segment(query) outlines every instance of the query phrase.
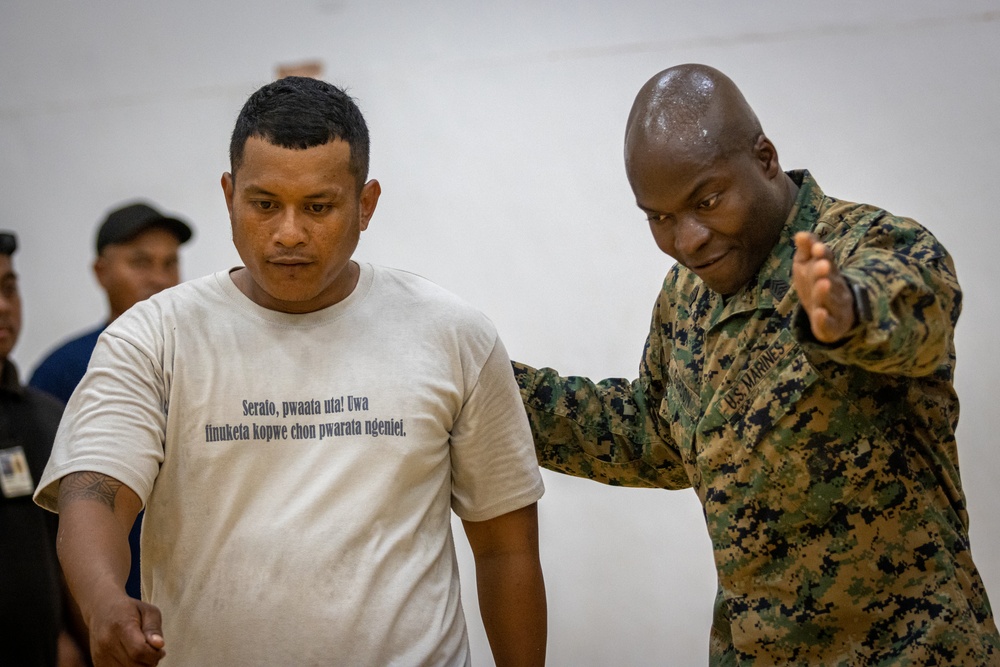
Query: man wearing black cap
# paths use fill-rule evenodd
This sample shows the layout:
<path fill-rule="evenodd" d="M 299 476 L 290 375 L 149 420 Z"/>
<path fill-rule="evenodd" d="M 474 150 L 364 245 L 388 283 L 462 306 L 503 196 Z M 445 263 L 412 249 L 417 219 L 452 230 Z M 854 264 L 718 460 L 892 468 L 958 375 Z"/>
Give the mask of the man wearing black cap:
<path fill-rule="evenodd" d="M 107 325 L 136 303 L 179 283 L 178 247 L 192 237 L 192 231 L 188 224 L 178 218 L 166 215 L 147 203 L 133 202 L 111 211 L 98 230 L 96 238 L 96 258 L 93 267 L 96 278 L 108 297 L 109 316 L 100 326 L 62 344 L 43 359 L 30 378 L 28 385 L 46 392 L 66 403 L 83 376 L 98 338 Z M 138 553 L 140 516 L 130 536 L 132 547 L 132 567 L 126 589 L 135 598 L 140 597 L 139 562 Z"/>
<path fill-rule="evenodd" d="M 30 496 L 49 456 L 62 409 L 56 400 L 38 391 L 21 386 L 16 368 L 9 358 L 20 331 L 21 305 L 16 274 L 13 269 L 12 256 L 16 250 L 16 238 L 12 233 L 0 231 L 0 564 L 0 665 L 30 665 L 83 664 L 83 654 L 68 630 L 66 600 L 55 549 L 56 523 L 49 514 L 34 504 Z"/>
<path fill-rule="evenodd" d="M 96 258 L 93 269 L 99 283 L 107 295 L 109 315 L 102 325 L 63 344 L 48 355 L 34 371 L 29 384 L 66 402 L 84 374 L 97 339 L 106 326 L 134 304 L 179 283 L 178 247 L 192 237 L 192 229 L 182 220 L 165 215 L 146 203 L 135 202 L 112 211 L 98 230 L 96 241 Z"/>

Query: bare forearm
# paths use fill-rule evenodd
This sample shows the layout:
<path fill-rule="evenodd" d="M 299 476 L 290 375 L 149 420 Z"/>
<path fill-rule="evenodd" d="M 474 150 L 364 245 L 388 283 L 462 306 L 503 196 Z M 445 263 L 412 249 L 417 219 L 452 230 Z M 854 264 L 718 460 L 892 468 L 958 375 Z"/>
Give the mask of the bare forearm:
<path fill-rule="evenodd" d="M 63 620 L 64 632 L 74 643 L 85 657 L 90 655 L 88 630 L 78 603 L 70 593 L 68 585 L 65 579 L 65 574 L 60 572 L 60 585 L 62 590 L 63 604 Z"/>
<path fill-rule="evenodd" d="M 539 556 L 537 506 L 533 504 L 481 522 L 463 521 L 476 564 L 477 587 L 481 613 L 496 665 L 500 667 L 534 667 L 544 665 L 547 635 L 546 599 Z"/>
<path fill-rule="evenodd" d="M 124 595 L 124 585 L 128 575 L 131 557 L 128 541 L 128 531 L 122 523 L 137 514 L 139 501 L 131 491 L 112 478 L 96 473 L 73 473 L 60 482 L 60 518 L 57 545 L 59 558 L 71 592 L 79 604 L 85 620 L 89 625 L 96 601 L 118 594 Z"/>
<path fill-rule="evenodd" d="M 78 603 L 89 632 L 90 651 L 95 667 L 107 665 L 156 665 L 165 654 L 160 612 L 156 607 L 128 596 L 124 588 L 130 567 L 129 531 L 141 507 L 141 501 L 133 491 L 114 478 L 91 471 L 69 474 L 60 482 L 59 503 L 60 520 L 57 549 L 69 588 Z"/>
<path fill-rule="evenodd" d="M 500 667 L 544 665 L 547 635 L 547 606 L 542 573 L 537 553 L 516 552 L 481 557 L 476 564 L 478 594 L 481 613 L 496 665 Z"/>

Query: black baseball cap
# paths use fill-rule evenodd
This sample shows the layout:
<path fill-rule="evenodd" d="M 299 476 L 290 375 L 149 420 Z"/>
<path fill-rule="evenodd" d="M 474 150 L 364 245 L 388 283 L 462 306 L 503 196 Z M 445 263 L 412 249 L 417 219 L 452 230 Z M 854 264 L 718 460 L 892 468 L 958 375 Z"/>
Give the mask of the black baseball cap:
<path fill-rule="evenodd" d="M 12 231 L 0 230 L 0 255 L 11 256 L 17 251 L 17 237 Z"/>
<path fill-rule="evenodd" d="M 145 202 L 135 202 L 111 211 L 98 230 L 96 241 L 96 248 L 98 255 L 109 244 L 123 243 L 132 239 L 145 230 L 154 227 L 160 227 L 173 233 L 181 244 L 188 241 L 193 233 L 188 224 L 178 218 L 167 216 Z"/>

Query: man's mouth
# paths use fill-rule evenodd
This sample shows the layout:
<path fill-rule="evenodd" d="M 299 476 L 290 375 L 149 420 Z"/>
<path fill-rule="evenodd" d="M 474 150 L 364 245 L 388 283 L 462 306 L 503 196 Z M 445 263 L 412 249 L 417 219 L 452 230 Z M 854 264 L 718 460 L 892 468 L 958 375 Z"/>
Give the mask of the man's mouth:
<path fill-rule="evenodd" d="M 710 268 L 716 264 L 728 254 L 727 252 L 723 252 L 707 260 L 700 260 L 699 263 L 691 263 L 688 265 L 691 270 L 697 272 L 705 270 Z"/>

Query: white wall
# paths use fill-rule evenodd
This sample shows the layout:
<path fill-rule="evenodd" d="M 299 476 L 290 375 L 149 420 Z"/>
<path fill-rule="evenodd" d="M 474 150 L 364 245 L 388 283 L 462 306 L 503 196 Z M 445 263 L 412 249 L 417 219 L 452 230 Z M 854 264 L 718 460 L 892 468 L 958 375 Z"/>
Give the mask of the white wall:
<path fill-rule="evenodd" d="M 218 180 L 227 165 L 228 132 L 246 96 L 271 78 L 277 64 L 320 58 L 329 80 L 349 88 L 369 120 L 373 136 L 372 172 L 385 193 L 358 257 L 414 270 L 466 297 L 493 317 L 513 357 L 573 374 L 630 376 L 635 373 L 654 297 L 670 260 L 657 252 L 627 187 L 621 161 L 622 127 L 634 94 L 650 75 L 675 63 L 697 61 L 720 67 L 740 85 L 789 168 L 809 167 L 827 193 L 915 217 L 933 230 L 955 256 L 967 300 L 958 332 L 961 465 L 970 506 L 973 552 L 995 602 L 1000 600 L 1000 499 L 992 478 L 1000 462 L 991 416 L 1000 392 L 1000 358 L 993 345 L 1000 318 L 991 296 L 995 278 L 995 192 L 1000 179 L 1000 1 L 861 0 L 828 3 L 649 0 L 409 2 L 342 0 L 114 2 L 110 0 L 0 0 L 0 227 L 14 228 L 23 243 L 17 259 L 27 319 L 15 359 L 26 373 L 56 341 L 103 318 L 103 301 L 89 270 L 95 226 L 110 205 L 141 194 L 194 221 L 198 235 L 182 254 L 186 279 L 236 264 Z M 548 493 L 540 505 L 543 557 L 550 602 L 550 665 L 705 665 L 714 579 L 709 545 L 694 493 L 617 489 L 546 473 Z M 478 665 L 491 663 L 477 613 L 466 544 L 460 543 L 467 607 Z"/>

